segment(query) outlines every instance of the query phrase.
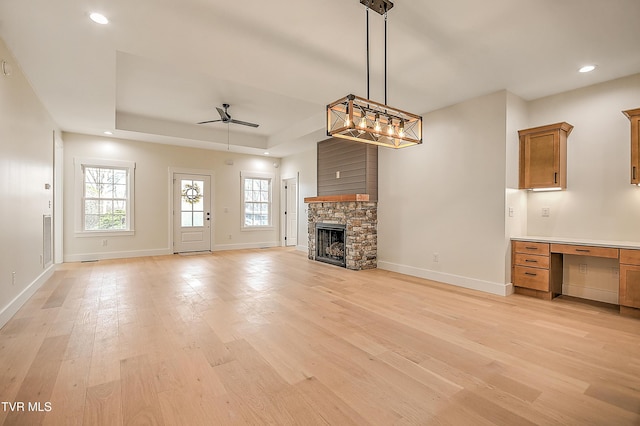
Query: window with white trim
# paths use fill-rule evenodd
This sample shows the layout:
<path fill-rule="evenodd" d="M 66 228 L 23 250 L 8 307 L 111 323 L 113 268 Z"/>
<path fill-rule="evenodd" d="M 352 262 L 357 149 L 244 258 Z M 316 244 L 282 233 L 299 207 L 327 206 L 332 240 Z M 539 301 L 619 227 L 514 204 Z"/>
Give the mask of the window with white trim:
<path fill-rule="evenodd" d="M 272 174 L 253 172 L 241 172 L 242 198 L 242 229 L 262 229 L 272 227 L 272 188 L 273 176 Z"/>
<path fill-rule="evenodd" d="M 76 232 L 93 235 L 103 233 L 111 235 L 117 234 L 128 235 L 133 233 L 134 181 L 135 163 L 131 162 L 112 160 L 88 159 L 76 159 L 76 181 L 78 217 L 76 221 Z"/>

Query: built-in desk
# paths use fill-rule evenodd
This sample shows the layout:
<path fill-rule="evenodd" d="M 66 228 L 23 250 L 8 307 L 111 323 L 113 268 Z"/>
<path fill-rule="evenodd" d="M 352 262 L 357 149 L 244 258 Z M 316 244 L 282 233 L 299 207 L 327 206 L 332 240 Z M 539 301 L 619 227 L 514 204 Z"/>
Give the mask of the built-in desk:
<path fill-rule="evenodd" d="M 617 259 L 619 266 L 619 285 L 618 302 L 621 314 L 640 317 L 640 243 L 569 239 L 548 237 L 519 237 L 512 239 L 512 281 L 516 293 L 550 300 L 562 293 L 563 265 L 563 258 L 564 254 Z"/>

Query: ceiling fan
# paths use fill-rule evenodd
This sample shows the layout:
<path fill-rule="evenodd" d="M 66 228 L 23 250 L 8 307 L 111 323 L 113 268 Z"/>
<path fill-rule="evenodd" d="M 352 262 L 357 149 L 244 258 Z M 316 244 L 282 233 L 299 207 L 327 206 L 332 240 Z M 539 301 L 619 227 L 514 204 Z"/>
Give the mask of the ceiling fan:
<path fill-rule="evenodd" d="M 220 119 L 214 120 L 204 121 L 196 124 L 204 124 L 218 122 L 237 124 L 256 128 L 260 125 L 257 124 L 238 120 L 232 118 L 228 113 L 229 104 L 224 103 L 222 106 L 224 109 L 217 107 L 216 108 L 220 116 Z"/>

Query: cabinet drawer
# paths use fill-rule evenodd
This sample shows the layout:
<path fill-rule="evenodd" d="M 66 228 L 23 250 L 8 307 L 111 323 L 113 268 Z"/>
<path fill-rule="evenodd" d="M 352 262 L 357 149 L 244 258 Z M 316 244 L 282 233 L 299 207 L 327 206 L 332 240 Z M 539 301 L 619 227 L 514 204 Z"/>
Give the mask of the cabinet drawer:
<path fill-rule="evenodd" d="M 521 266 L 515 266 L 513 281 L 514 286 L 521 287 L 542 291 L 549 291 L 549 270 L 545 269 L 533 268 Z"/>
<path fill-rule="evenodd" d="M 617 259 L 619 250 L 616 248 L 604 247 L 588 246 L 565 244 L 551 244 L 551 252 L 574 255 L 579 255 L 596 257 L 611 258 Z"/>
<path fill-rule="evenodd" d="M 522 253 L 543 255 L 548 256 L 549 254 L 549 243 L 528 242 L 524 241 L 513 241 L 513 245 L 515 253 Z"/>
<path fill-rule="evenodd" d="M 522 253 L 515 253 L 514 258 L 514 264 L 516 265 L 547 269 L 548 269 L 550 264 L 548 256 L 540 255 L 534 255 Z"/>
<path fill-rule="evenodd" d="M 626 249 L 620 249 L 620 264 L 640 265 L 640 250 Z"/>

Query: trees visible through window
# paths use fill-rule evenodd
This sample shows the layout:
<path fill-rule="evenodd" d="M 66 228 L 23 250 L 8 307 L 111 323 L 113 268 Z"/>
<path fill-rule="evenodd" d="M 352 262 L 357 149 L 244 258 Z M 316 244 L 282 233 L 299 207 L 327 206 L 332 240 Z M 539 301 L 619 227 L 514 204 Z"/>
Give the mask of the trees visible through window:
<path fill-rule="evenodd" d="M 76 168 L 75 180 L 77 217 L 76 215 L 76 231 L 79 236 L 89 236 L 104 233 L 111 235 L 133 235 L 134 179 L 135 163 L 126 161 L 77 158 L 73 160 Z"/>
<path fill-rule="evenodd" d="M 127 219 L 128 201 L 128 169 L 94 167 L 84 166 L 84 231 L 129 230 Z"/>
<path fill-rule="evenodd" d="M 251 175 L 244 175 L 242 179 L 243 185 L 243 228 L 271 227 L 271 222 L 272 182 L 272 177 L 263 177 Z"/>

